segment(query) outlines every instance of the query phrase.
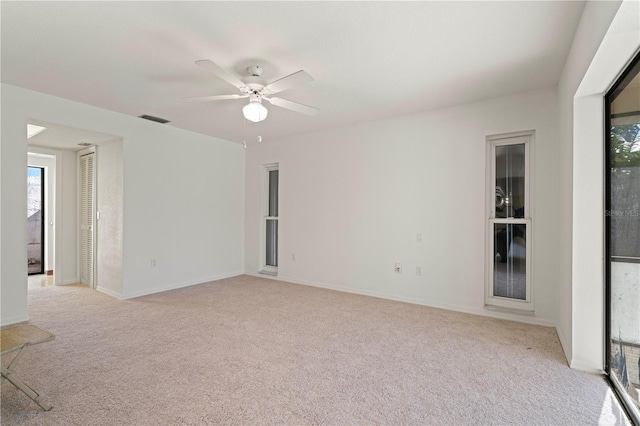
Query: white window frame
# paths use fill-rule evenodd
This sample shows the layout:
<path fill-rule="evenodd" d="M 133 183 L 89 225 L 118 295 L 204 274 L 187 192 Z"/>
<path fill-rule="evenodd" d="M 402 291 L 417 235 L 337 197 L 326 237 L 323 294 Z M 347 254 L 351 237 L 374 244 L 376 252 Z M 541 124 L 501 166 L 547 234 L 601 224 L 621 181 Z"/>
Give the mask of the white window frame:
<path fill-rule="evenodd" d="M 279 216 L 269 216 L 269 172 L 277 170 L 279 171 L 279 164 L 275 163 L 262 165 L 262 209 L 260 223 L 260 230 L 261 236 L 260 240 L 259 261 L 260 268 L 259 272 L 263 274 L 277 276 L 278 272 L 278 266 L 266 265 L 267 222 L 271 220 L 279 221 Z M 278 189 L 278 202 L 279 204 L 280 180 L 279 178 Z M 279 248 L 275 251 L 279 254 Z M 278 215 L 279 213 L 279 205 L 278 207 Z"/>
<path fill-rule="evenodd" d="M 535 131 L 528 131 L 487 136 L 486 140 L 487 170 L 486 192 L 487 208 L 486 261 L 485 292 L 485 307 L 502 309 L 531 314 L 534 310 L 533 255 L 533 222 L 531 213 L 533 209 L 532 184 L 532 157 L 535 135 Z M 494 228 L 496 224 L 526 224 L 526 255 L 525 264 L 526 296 L 524 300 L 494 295 Z M 525 210 L 523 218 L 496 218 L 495 196 L 496 192 L 496 146 L 524 144 L 525 148 Z"/>

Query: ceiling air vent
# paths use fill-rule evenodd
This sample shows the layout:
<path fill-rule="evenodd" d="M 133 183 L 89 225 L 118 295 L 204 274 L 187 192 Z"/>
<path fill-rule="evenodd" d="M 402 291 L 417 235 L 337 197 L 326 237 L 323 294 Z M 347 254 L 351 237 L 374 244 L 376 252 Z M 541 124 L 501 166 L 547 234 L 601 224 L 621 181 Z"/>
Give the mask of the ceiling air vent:
<path fill-rule="evenodd" d="M 138 117 L 141 118 L 151 121 L 153 121 L 159 123 L 164 124 L 169 122 L 170 121 L 159 117 L 151 116 L 152 115 L 143 114 Z"/>
<path fill-rule="evenodd" d="M 80 146 L 87 147 L 89 147 L 93 145 L 90 143 L 84 142 L 82 142 L 77 144 Z"/>

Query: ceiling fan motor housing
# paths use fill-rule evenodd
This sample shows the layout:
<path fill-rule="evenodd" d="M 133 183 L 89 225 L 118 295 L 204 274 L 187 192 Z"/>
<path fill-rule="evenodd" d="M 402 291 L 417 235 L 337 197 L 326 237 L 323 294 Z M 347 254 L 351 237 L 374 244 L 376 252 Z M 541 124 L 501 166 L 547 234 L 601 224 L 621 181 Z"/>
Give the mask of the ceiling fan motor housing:
<path fill-rule="evenodd" d="M 250 103 L 256 102 L 261 103 L 261 98 L 262 98 L 261 94 L 254 91 L 255 92 L 251 93 L 249 99 Z"/>
<path fill-rule="evenodd" d="M 247 72 L 248 72 L 250 76 L 256 77 L 260 77 L 264 71 L 263 68 L 257 65 L 254 65 L 247 67 Z"/>

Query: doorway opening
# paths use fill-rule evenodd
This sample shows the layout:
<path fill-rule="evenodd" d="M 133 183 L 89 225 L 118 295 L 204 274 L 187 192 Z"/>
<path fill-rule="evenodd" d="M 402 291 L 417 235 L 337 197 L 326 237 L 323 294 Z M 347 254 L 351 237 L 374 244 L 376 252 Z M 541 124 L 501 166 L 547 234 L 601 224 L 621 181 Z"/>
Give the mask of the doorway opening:
<path fill-rule="evenodd" d="M 38 128 L 38 132 L 27 131 L 28 141 L 28 166 L 44 167 L 45 173 L 45 236 L 44 275 L 29 275 L 29 289 L 49 286 L 72 285 L 82 283 L 94 289 L 118 296 L 121 291 L 122 272 L 123 190 L 123 137 L 29 118 L 27 127 Z M 92 155 L 84 156 L 92 151 Z"/>
<path fill-rule="evenodd" d="M 52 286 L 54 282 L 54 272 L 56 268 L 56 234 L 54 225 L 55 221 L 56 201 L 56 164 L 57 156 L 53 151 L 31 146 L 28 149 L 27 176 L 27 203 L 28 225 L 28 277 L 29 289 L 34 285 L 41 286 Z"/>

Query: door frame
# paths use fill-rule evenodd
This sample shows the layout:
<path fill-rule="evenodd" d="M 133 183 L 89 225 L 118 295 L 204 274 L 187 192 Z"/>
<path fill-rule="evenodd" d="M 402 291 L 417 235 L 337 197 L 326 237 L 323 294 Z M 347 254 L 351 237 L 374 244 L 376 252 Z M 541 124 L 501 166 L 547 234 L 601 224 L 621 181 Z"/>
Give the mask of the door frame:
<path fill-rule="evenodd" d="M 45 199 L 46 184 L 45 171 L 45 166 L 31 165 L 27 164 L 27 168 L 40 169 L 40 210 L 41 214 L 40 227 L 40 261 L 41 267 L 39 272 L 28 272 L 28 275 L 40 275 L 45 273 L 46 255 L 45 245 L 47 244 L 47 240 L 45 238 L 45 228 L 47 219 L 46 216 L 46 209 L 47 207 Z"/>
<path fill-rule="evenodd" d="M 612 378 L 613 374 L 610 357 L 612 349 L 612 334 L 611 330 L 612 314 L 612 293 L 611 272 L 612 266 L 611 241 L 611 214 L 604 214 L 604 282 L 605 286 L 604 297 L 604 311 L 605 315 L 604 334 L 605 341 L 604 366 L 604 373 L 607 381 L 620 402 L 628 417 L 637 424 L 640 424 L 640 416 L 637 409 L 629 399 L 627 392 L 619 388 L 617 380 Z M 628 83 L 636 67 L 640 65 L 640 50 L 627 65 L 603 97 L 605 121 L 603 138 L 604 142 L 604 196 L 604 204 L 605 212 L 610 212 L 612 208 L 611 203 L 611 127 L 611 103 L 609 99 L 619 87 Z"/>

